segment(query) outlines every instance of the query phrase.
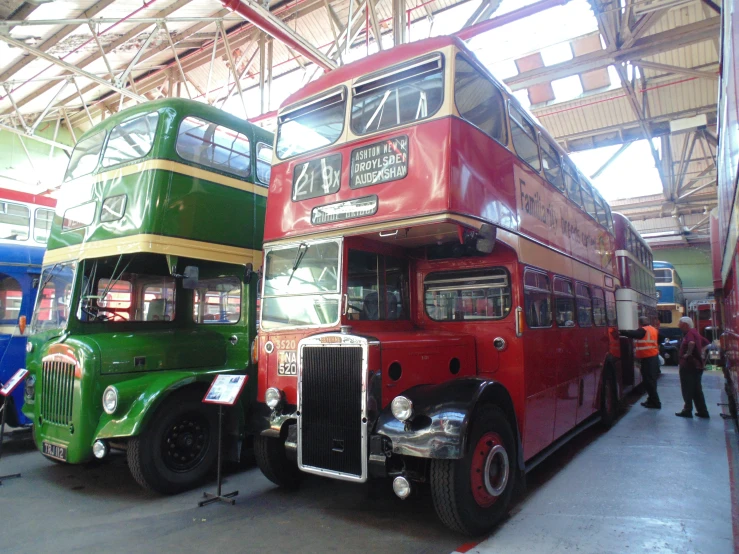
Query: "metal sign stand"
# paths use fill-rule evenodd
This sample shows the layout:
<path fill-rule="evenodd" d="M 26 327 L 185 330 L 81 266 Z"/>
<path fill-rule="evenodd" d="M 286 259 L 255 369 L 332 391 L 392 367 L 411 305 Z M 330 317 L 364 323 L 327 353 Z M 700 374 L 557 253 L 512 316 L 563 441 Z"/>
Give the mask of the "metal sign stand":
<path fill-rule="evenodd" d="M 224 405 L 233 406 L 238 399 L 248 379 L 248 375 L 217 375 L 203 398 L 203 403 L 210 404 L 218 404 L 218 429 L 217 462 L 217 489 L 216 494 L 204 492 L 203 499 L 197 504 L 201 507 L 216 502 L 224 502 L 234 505 L 235 501 L 234 497 L 238 495 L 238 491 L 222 494 L 222 442 Z"/>
<path fill-rule="evenodd" d="M 223 404 L 219 404 L 218 413 L 218 447 L 217 456 L 217 488 L 216 495 L 205 491 L 203 494 L 204 500 L 199 501 L 197 506 L 201 507 L 219 501 L 228 503 L 234 506 L 235 502 L 234 497 L 238 495 L 239 491 L 222 494 L 222 443 L 223 411 Z"/>

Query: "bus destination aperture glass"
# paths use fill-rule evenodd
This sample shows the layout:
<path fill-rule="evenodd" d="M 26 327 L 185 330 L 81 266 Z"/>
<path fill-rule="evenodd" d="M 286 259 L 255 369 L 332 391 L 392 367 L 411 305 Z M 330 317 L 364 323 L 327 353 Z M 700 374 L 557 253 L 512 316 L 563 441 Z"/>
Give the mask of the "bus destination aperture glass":
<path fill-rule="evenodd" d="M 404 178 L 408 172 L 408 136 L 402 136 L 389 139 L 353 150 L 351 156 L 351 172 L 350 187 L 354 189 L 388 182 Z"/>
<path fill-rule="evenodd" d="M 334 154 L 323 158 L 315 159 L 296 165 L 293 174 L 292 201 L 298 201 L 333 194 L 339 191 L 342 158 L 340 154 Z"/>

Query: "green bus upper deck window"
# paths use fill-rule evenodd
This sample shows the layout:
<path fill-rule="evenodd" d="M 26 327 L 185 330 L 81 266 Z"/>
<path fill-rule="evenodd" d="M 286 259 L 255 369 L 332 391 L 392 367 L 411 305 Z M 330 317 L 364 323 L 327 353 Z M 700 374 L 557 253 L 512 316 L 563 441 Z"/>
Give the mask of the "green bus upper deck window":
<path fill-rule="evenodd" d="M 0 238 L 9 240 L 24 241 L 29 238 L 30 222 L 30 212 L 29 208 L 21 204 L 17 204 L 9 202 L 0 202 Z"/>
<path fill-rule="evenodd" d="M 108 167 L 138 159 L 144 157 L 150 152 L 153 145 L 159 116 L 158 112 L 153 112 L 122 122 L 111 131 L 103 156 L 102 167 Z"/>
<path fill-rule="evenodd" d="M 65 176 L 64 181 L 69 181 L 91 173 L 96 169 L 104 141 L 106 132 L 102 130 L 78 142 L 73 151 L 70 160 Z"/>
<path fill-rule="evenodd" d="M 441 106 L 443 98 L 443 58 L 439 53 L 430 57 L 397 66 L 384 71 L 379 75 L 362 78 L 353 86 L 353 98 L 351 114 L 351 129 L 357 136 L 388 129 L 428 118 L 435 114 Z"/>
<path fill-rule="evenodd" d="M 273 154 L 273 150 L 272 146 L 262 143 L 258 143 L 257 146 L 256 164 L 257 180 L 261 183 L 268 185 L 271 177 L 271 167 Z"/>
<path fill-rule="evenodd" d="M 97 203 L 92 201 L 67 209 L 64 213 L 62 224 L 62 231 L 65 231 L 77 229 L 90 225 L 94 220 L 97 209 Z"/>
<path fill-rule="evenodd" d="M 345 89 L 341 88 L 294 108 L 289 108 L 278 116 L 278 124 L 276 148 L 278 158 L 284 159 L 326 146 L 334 143 L 339 139 L 344 127 L 346 100 Z"/>
<path fill-rule="evenodd" d="M 207 167 L 242 177 L 249 176 L 251 169 L 251 160 L 250 141 L 245 135 L 219 125 L 193 117 L 187 117 L 182 122 L 179 129 L 176 146 L 177 153 L 184 159 Z"/>

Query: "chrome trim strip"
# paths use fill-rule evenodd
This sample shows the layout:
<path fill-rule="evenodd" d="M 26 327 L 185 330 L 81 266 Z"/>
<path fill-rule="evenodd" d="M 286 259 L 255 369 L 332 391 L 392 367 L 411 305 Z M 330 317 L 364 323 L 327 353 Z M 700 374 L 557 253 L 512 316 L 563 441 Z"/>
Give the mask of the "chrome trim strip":
<path fill-rule="evenodd" d="M 368 424 L 369 418 L 367 408 L 368 382 L 368 352 L 369 342 L 366 338 L 338 333 L 326 333 L 305 338 L 299 341 L 298 346 L 297 374 L 298 372 L 297 403 L 298 407 L 297 414 L 298 429 L 297 448 L 297 460 L 298 468 L 304 472 L 347 481 L 358 482 L 366 482 L 368 477 Z M 361 405 L 361 476 L 304 465 L 302 461 L 302 371 L 303 350 L 306 346 L 330 348 L 340 348 L 346 346 L 360 346 L 362 350 L 362 382 Z M 331 343 L 322 343 L 320 340 L 327 337 L 339 338 L 341 342 Z"/>

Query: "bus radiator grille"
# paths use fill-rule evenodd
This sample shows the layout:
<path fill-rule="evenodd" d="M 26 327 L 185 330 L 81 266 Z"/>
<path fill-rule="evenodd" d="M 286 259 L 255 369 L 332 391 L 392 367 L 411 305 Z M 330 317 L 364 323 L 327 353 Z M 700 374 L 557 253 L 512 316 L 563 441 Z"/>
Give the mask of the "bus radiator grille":
<path fill-rule="evenodd" d="M 41 415 L 45 423 L 67 426 L 72 423 L 75 365 L 59 361 L 44 361 L 42 369 L 41 410 Z"/>
<path fill-rule="evenodd" d="M 303 350 L 303 363 L 300 377 L 302 381 L 301 438 L 302 465 L 329 471 L 362 476 L 361 420 L 362 416 L 362 347 L 312 347 L 306 346 Z"/>

